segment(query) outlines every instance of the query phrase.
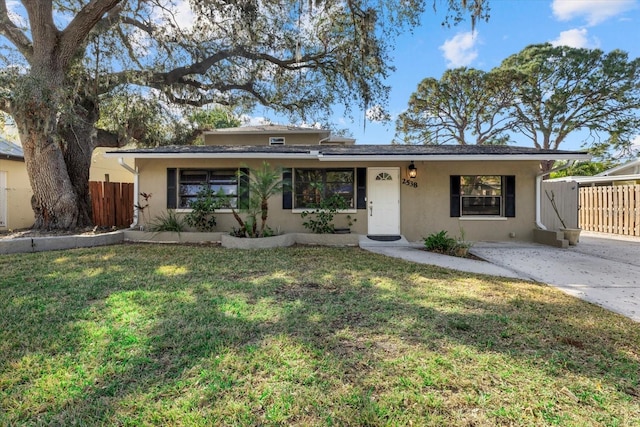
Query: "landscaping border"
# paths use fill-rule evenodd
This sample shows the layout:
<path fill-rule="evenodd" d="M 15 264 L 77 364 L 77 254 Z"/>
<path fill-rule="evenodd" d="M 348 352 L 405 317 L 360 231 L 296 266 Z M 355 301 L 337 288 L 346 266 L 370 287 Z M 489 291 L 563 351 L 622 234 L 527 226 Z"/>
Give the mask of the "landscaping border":
<path fill-rule="evenodd" d="M 187 243 L 200 244 L 216 244 L 226 248 L 243 249 L 262 249 L 291 246 L 295 244 L 326 246 L 359 246 L 359 234 L 331 234 L 291 233 L 265 238 L 238 238 L 222 232 L 212 232 L 208 233 L 196 232 L 149 232 L 133 230 L 119 230 L 114 232 L 94 234 L 32 237 L 21 237 L 9 239 L 0 239 L 0 254 L 27 253 L 111 245 L 126 242 L 163 243 L 183 244 Z"/>
<path fill-rule="evenodd" d="M 26 253 L 79 248 L 101 246 L 121 243 L 125 240 L 123 231 L 114 231 L 116 232 L 103 233 L 92 235 L 89 234 L 83 235 L 45 236 L 41 237 L 24 237 L 12 239 L 0 240 L 0 254 Z"/>
<path fill-rule="evenodd" d="M 223 247 L 235 249 L 262 249 L 291 246 L 295 244 L 326 246 L 359 246 L 359 234 L 325 234 L 303 233 L 288 233 L 275 236 L 259 238 L 244 238 L 236 237 L 220 232 L 209 233 L 189 232 L 165 232 L 157 233 L 132 230 L 125 230 L 124 235 L 124 241 L 164 243 L 206 243 L 219 244 Z"/>

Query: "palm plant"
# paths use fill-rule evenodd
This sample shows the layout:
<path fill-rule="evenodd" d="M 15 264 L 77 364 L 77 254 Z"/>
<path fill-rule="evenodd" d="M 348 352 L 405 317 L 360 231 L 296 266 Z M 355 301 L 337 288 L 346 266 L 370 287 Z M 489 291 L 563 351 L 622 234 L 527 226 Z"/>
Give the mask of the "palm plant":
<path fill-rule="evenodd" d="M 260 235 L 262 235 L 265 229 L 268 216 L 268 200 L 273 196 L 281 193 L 284 188 L 284 183 L 282 179 L 282 172 L 281 168 L 271 168 L 268 162 L 264 161 L 260 169 L 252 170 L 249 179 L 249 189 L 251 197 L 254 201 L 249 201 L 260 207 L 261 220 Z"/>
<path fill-rule="evenodd" d="M 240 178 L 248 183 L 248 190 L 250 195 L 249 202 L 247 209 L 250 218 L 254 218 L 260 213 L 261 222 L 259 232 L 257 228 L 257 221 L 243 221 L 232 207 L 232 212 L 241 229 L 246 231 L 250 237 L 255 237 L 262 236 L 265 230 L 268 217 L 268 200 L 272 197 L 282 192 L 284 188 L 284 183 L 282 179 L 282 168 L 272 168 L 266 160 L 259 169 L 250 169 L 248 173 L 243 171 L 239 172 Z M 248 231 L 245 222 L 250 222 L 251 226 Z"/>

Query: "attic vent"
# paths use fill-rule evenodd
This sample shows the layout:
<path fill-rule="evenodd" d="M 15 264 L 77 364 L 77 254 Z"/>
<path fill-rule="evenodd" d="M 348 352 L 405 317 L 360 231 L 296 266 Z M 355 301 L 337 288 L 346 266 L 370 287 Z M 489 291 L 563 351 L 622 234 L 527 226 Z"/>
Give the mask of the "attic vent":
<path fill-rule="evenodd" d="M 285 145 L 285 137 L 270 137 L 269 140 L 269 145 Z"/>

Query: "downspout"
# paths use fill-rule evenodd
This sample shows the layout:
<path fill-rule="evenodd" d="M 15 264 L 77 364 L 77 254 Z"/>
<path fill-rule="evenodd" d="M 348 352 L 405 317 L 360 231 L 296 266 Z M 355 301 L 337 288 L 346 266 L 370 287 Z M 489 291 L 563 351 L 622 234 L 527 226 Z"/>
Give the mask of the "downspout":
<path fill-rule="evenodd" d="M 137 206 L 139 206 L 139 173 L 136 166 L 135 169 L 130 166 L 124 162 L 124 158 L 118 158 L 118 163 L 125 169 L 134 175 L 134 197 L 133 202 L 134 208 L 133 217 L 133 221 L 130 225 L 130 229 L 136 227 L 138 223 L 138 210 Z"/>
<path fill-rule="evenodd" d="M 541 184 L 542 186 L 543 177 L 552 173 L 569 168 L 575 164 L 576 160 L 575 159 L 569 161 L 564 165 L 546 172 L 541 173 L 536 176 L 536 196 L 535 219 L 535 223 L 538 228 L 543 230 L 547 230 L 546 226 L 541 223 L 541 213 L 542 195 L 542 191 Z"/>

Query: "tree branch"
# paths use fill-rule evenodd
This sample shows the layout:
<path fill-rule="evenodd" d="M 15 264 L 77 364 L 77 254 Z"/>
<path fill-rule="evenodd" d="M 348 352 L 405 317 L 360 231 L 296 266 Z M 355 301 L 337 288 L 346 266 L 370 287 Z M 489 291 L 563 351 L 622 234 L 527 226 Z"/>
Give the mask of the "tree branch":
<path fill-rule="evenodd" d="M 6 0 L 2 0 L 0 3 L 0 33 L 8 39 L 20 52 L 29 62 L 32 58 L 33 54 L 33 46 L 31 42 L 23 32 L 13 23 L 9 17 L 6 4 Z"/>
<path fill-rule="evenodd" d="M 124 145 L 124 141 L 118 134 L 101 129 L 97 129 L 97 133 L 96 144 L 97 147 L 109 147 L 118 148 Z"/>
<path fill-rule="evenodd" d="M 104 15 L 124 0 L 92 0 L 80 10 L 62 33 L 60 42 L 59 55 L 58 61 L 64 68 L 77 53 L 78 48 L 82 46 L 85 42 L 87 37 L 96 25 L 102 20 Z"/>

